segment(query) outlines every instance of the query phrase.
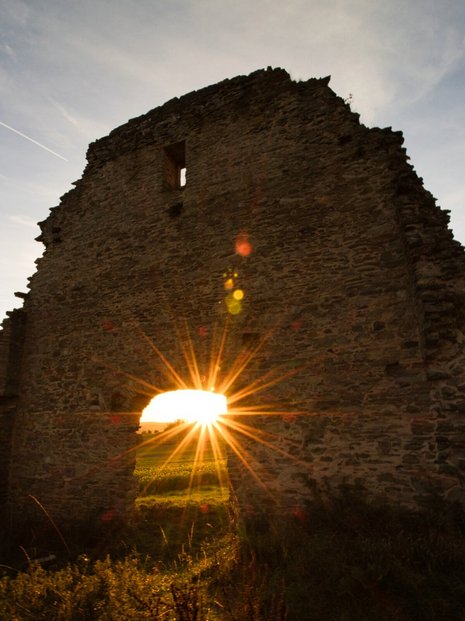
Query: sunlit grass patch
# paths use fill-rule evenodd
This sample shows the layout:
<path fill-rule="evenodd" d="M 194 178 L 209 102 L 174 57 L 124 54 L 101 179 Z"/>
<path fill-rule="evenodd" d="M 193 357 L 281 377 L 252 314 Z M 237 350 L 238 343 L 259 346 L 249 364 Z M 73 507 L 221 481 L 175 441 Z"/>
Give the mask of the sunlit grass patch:
<path fill-rule="evenodd" d="M 210 461 L 200 464 L 193 473 L 192 467 L 192 463 L 183 461 L 169 464 L 162 469 L 159 468 L 157 463 L 153 463 L 148 458 L 138 461 L 135 473 L 138 480 L 139 493 L 146 495 L 163 494 L 173 491 L 186 491 L 190 487 L 196 488 L 214 485 L 220 486 L 218 470 L 226 471 L 226 464 L 225 460 L 217 463 Z"/>
<path fill-rule="evenodd" d="M 192 553 L 196 553 L 206 544 L 226 534 L 230 528 L 230 519 L 228 511 L 228 506 L 218 487 L 212 487 L 193 492 L 187 499 L 185 494 L 173 492 L 169 494 L 143 497 L 138 499 L 136 503 L 136 512 L 133 524 L 132 540 L 137 539 L 137 548 L 156 555 L 160 558 L 167 559 L 174 559 L 181 549 L 187 545 Z"/>
<path fill-rule="evenodd" d="M 172 576 L 145 566 L 138 557 L 131 556 L 117 561 L 108 558 L 91 563 L 86 557 L 81 557 L 75 562 L 55 571 L 46 571 L 38 564 L 32 564 L 27 571 L 13 578 L 3 577 L 0 581 L 0 618 L 5 620 L 26 621 L 43 619 L 49 621 L 77 621 L 94 620 L 98 621 L 187 620 L 206 621 L 209 617 L 204 605 L 204 595 L 202 585 L 193 585 L 181 579 L 174 581 Z"/>
<path fill-rule="evenodd" d="M 174 561 L 180 552 L 188 547 L 190 553 L 197 554 L 205 544 L 222 537 L 230 528 L 230 520 L 228 511 L 229 491 L 226 487 L 220 485 L 220 474 L 225 480 L 226 468 L 226 459 L 215 460 L 211 447 L 206 448 L 202 461 L 197 463 L 194 472 L 195 447 L 190 447 L 167 461 L 176 446 L 173 442 L 159 445 L 149 444 L 138 450 L 135 474 L 138 479 L 139 496 L 136 500 L 135 513 L 132 525 L 131 538 L 137 549 L 167 561 Z"/>
<path fill-rule="evenodd" d="M 189 446 L 184 451 L 172 456 L 177 444 L 171 443 L 153 445 L 149 444 L 138 449 L 135 474 L 138 480 L 139 495 L 146 496 L 157 494 L 164 494 L 168 492 L 201 488 L 214 485 L 221 485 L 220 478 L 225 482 L 227 470 L 225 457 L 221 459 L 216 458 L 210 446 L 207 446 L 200 461 L 195 462 L 195 446 Z"/>
<path fill-rule="evenodd" d="M 150 495 L 138 498 L 136 501 L 136 507 L 140 510 L 149 509 L 161 512 L 171 509 L 182 511 L 190 507 L 195 507 L 207 514 L 208 508 L 217 507 L 224 507 L 228 497 L 227 493 L 219 487 L 214 485 L 200 488 L 194 490 L 188 494 L 184 491 L 173 491 L 158 495 Z"/>

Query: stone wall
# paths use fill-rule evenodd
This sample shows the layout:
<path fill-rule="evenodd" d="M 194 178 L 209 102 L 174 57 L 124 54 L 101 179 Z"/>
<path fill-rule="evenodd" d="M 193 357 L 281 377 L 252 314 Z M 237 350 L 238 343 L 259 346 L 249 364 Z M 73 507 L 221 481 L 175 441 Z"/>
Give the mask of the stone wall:
<path fill-rule="evenodd" d="M 14 427 L 16 410 L 20 388 L 19 383 L 25 322 L 25 313 L 20 309 L 8 313 L 8 318 L 3 321 L 0 333 L 0 506 L 5 504 L 8 498 L 9 475 L 11 455 L 12 436 Z"/>
<path fill-rule="evenodd" d="M 399 132 L 364 127 L 346 103 L 330 90 L 327 79 L 294 82 L 280 68 L 234 78 L 174 100 L 126 124 L 89 146 L 86 172 L 41 225 L 45 248 L 23 309 L 28 314 L 22 367 L 15 377 L 20 388 L 11 467 L 10 500 L 13 510 L 30 511 L 32 494 L 60 520 L 107 520 L 129 508 L 134 496 L 134 433 L 141 410 L 157 390 L 172 389 L 177 382 L 156 351 L 162 352 L 188 385 L 193 385 L 183 351 L 194 345 L 202 377 L 208 375 L 210 352 L 225 325 L 229 336 L 219 375 L 224 378 L 236 358 L 262 344 L 227 395 L 274 372 L 284 378 L 238 404 L 270 406 L 283 414 L 243 417 L 274 450 L 238 434 L 244 455 L 266 486 L 260 487 L 239 458 L 230 457 L 230 475 L 241 508 L 275 505 L 281 510 L 297 510 L 316 486 L 358 482 L 371 492 L 408 505 L 420 505 L 432 492 L 464 500 L 460 483 L 463 466 L 463 309 L 465 255 L 447 228 L 447 215 L 438 208 L 409 165 Z M 230 315 L 225 300 L 224 276 L 234 272 L 245 295 L 240 313 Z M 177 174 L 186 165 L 188 182 L 182 188 Z"/>

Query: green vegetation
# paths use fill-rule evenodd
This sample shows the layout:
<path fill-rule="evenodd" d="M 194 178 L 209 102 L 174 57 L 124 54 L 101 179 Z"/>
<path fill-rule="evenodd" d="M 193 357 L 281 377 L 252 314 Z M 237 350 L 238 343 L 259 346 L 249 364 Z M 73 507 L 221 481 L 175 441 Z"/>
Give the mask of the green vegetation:
<path fill-rule="evenodd" d="M 162 444 L 145 444 L 148 440 L 156 438 L 156 434 L 144 434 L 140 439 L 135 473 L 139 483 L 139 491 L 134 518 L 128 526 L 112 529 L 96 546 L 71 562 L 45 556 L 46 570 L 39 562 L 29 561 L 25 571 L 18 572 L 3 565 L 3 577 L 0 581 L 0 620 L 94 621 L 119 621 L 144 619 L 170 621 L 202 621 L 220 619 L 214 609 L 221 610 L 221 606 L 212 602 L 208 590 L 211 575 L 218 574 L 218 566 L 227 567 L 234 555 L 235 540 L 230 531 L 228 488 L 220 485 L 220 480 L 226 481 L 226 460 L 215 461 L 211 448 L 207 446 L 201 460 L 193 472 L 196 444 L 192 443 L 186 450 L 170 459 L 176 448 L 175 440 Z"/>
<path fill-rule="evenodd" d="M 319 621 L 465 621 L 465 516 L 459 508 L 439 502 L 421 515 L 364 501 L 361 491 L 345 490 L 336 498 L 322 498 L 278 520 L 269 521 L 260 515 L 235 532 L 231 525 L 226 491 L 219 486 L 219 479 L 225 476 L 225 462 L 220 463 L 218 473 L 211 452 L 207 451 L 196 476 L 192 477 L 193 447 L 161 469 L 174 445 L 139 449 L 137 471 L 141 490 L 133 522 L 127 528 L 111 531 L 109 539 L 73 559 L 54 559 L 44 566 L 31 560 L 21 571 L 4 568 L 0 586 L 0 620 L 13 621 Z"/>
<path fill-rule="evenodd" d="M 198 489 L 209 485 L 217 488 L 217 492 L 221 492 L 219 479 L 220 475 L 226 481 L 226 460 L 217 461 L 214 457 L 211 447 L 207 446 L 201 460 L 193 472 L 192 466 L 195 458 L 195 452 L 196 442 L 189 445 L 182 453 L 171 456 L 176 447 L 173 443 L 165 443 L 154 446 L 149 444 L 141 447 L 138 452 L 136 473 L 139 483 L 139 494 L 143 496 L 154 494 L 161 495 L 175 491 L 186 491 L 191 487 Z M 144 442 L 151 436 L 144 434 Z M 228 495 L 224 493 L 219 495 L 224 499 Z"/>
<path fill-rule="evenodd" d="M 213 540 L 217 540 L 229 532 L 228 500 L 229 492 L 225 484 L 221 485 L 220 480 L 227 481 L 226 460 L 216 461 L 210 446 L 206 447 L 202 458 L 193 470 L 195 457 L 196 443 L 192 443 L 182 452 L 172 455 L 177 445 L 172 442 L 159 445 L 143 445 L 138 452 L 136 473 L 139 483 L 139 496 L 136 502 L 136 513 L 129 538 L 138 551 L 166 561 L 176 559 L 178 552 L 188 545 L 190 554 L 199 553 L 202 548 Z"/>
<path fill-rule="evenodd" d="M 288 619 L 311 621 L 331 620 L 344 621 L 465 621 L 465 517 L 462 508 L 439 501 L 421 513 L 365 502 L 358 491 L 344 489 L 338 497 L 316 501 L 290 518 L 264 526 L 260 522 L 255 529 L 249 527 L 247 543 L 242 542 L 242 548 L 258 570 L 267 572 L 267 585 L 262 590 L 261 599 L 268 602 L 284 580 Z"/>

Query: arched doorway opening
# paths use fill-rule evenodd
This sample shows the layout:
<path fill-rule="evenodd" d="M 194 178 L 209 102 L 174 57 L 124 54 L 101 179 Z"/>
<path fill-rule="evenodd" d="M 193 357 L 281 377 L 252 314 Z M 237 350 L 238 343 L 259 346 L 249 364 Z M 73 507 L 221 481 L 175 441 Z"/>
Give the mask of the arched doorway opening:
<path fill-rule="evenodd" d="M 230 486 L 227 468 L 226 448 L 221 429 L 221 418 L 227 417 L 227 399 L 224 395 L 210 391 L 190 389 L 179 389 L 159 393 L 151 399 L 142 412 L 138 437 L 135 474 L 138 486 L 138 495 L 136 501 L 136 513 L 160 533 L 167 546 L 184 545 L 186 541 L 200 544 L 209 536 L 220 533 L 228 527 L 229 497 Z"/>

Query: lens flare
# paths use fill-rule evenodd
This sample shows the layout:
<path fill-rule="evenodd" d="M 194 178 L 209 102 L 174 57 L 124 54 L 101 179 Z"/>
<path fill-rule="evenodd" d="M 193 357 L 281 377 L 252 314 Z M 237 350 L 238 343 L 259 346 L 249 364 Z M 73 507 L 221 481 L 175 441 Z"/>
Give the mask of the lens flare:
<path fill-rule="evenodd" d="M 231 294 L 231 293 L 226 296 L 225 301 L 228 311 L 231 315 L 236 315 L 240 314 L 242 310 L 242 306 L 241 301 L 235 298 L 234 294 Z"/>
<path fill-rule="evenodd" d="M 235 242 L 235 252 L 241 256 L 245 257 L 249 256 L 252 252 L 253 248 L 250 242 L 248 233 L 242 230 L 237 236 Z"/>
<path fill-rule="evenodd" d="M 205 346 L 204 338 L 208 335 L 211 341 L 209 354 L 204 346 L 205 359 L 198 360 L 187 321 L 175 320 L 173 330 L 184 358 L 186 375 L 176 367 L 144 331 L 138 321 L 134 320 L 130 325 L 154 355 L 152 364 L 166 385 L 176 386 L 177 390 L 166 392 L 152 382 L 151 375 L 145 379 L 113 366 L 97 358 L 93 361 L 108 368 L 115 377 L 126 379 L 129 388 L 146 401 L 147 397 L 153 399 L 143 412 L 140 422 L 180 423 L 172 425 L 109 460 L 112 462 L 136 451 L 152 450 L 162 444 L 175 445 L 153 476 L 153 480 L 181 455 L 195 448 L 188 494 L 196 488 L 202 464 L 212 454 L 223 498 L 227 499 L 231 485 L 226 467 L 227 451 L 253 477 L 264 491 L 274 500 L 273 493 L 268 487 L 267 474 L 254 458 L 251 443 L 299 464 L 309 472 L 313 472 L 313 465 L 294 455 L 301 445 L 300 441 L 276 431 L 263 430 L 254 422 L 250 425 L 246 423 L 247 418 L 275 416 L 282 420 L 285 426 L 308 413 L 297 404 L 291 410 L 279 402 L 253 405 L 247 402 L 260 392 L 263 399 L 268 389 L 294 375 L 305 368 L 286 365 L 272 368 L 243 384 L 240 379 L 246 369 L 276 332 L 279 322 L 261 335 L 257 342 L 241 349 L 228 360 L 226 355 L 228 335 L 233 322 L 226 316 L 223 326 L 216 325 L 199 327 L 197 335 Z M 242 308 L 242 301 L 235 299 L 231 290 L 226 296 L 225 302 L 230 315 L 239 314 Z M 112 415 L 111 422 L 119 425 L 131 411 Z M 227 278 L 238 278 L 238 272 L 229 269 Z M 94 466 L 84 473 L 86 477 L 95 470 Z M 211 386 L 210 391 L 203 389 Z"/>
<path fill-rule="evenodd" d="M 227 400 L 224 395 L 210 391 L 189 389 L 164 392 L 155 396 L 143 412 L 140 422 L 173 422 L 178 420 L 205 425 L 214 423 L 218 417 L 227 413 Z"/>

